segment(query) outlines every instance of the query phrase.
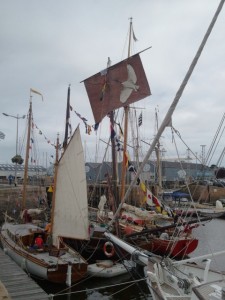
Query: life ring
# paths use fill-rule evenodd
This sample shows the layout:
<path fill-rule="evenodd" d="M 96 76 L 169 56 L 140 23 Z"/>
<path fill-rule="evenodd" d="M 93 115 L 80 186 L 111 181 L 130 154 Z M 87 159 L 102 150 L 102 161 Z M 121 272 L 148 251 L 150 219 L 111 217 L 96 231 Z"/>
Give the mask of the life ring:
<path fill-rule="evenodd" d="M 113 244 L 110 242 L 106 242 L 103 247 L 104 253 L 107 257 L 111 257 L 115 254 L 115 250 Z"/>

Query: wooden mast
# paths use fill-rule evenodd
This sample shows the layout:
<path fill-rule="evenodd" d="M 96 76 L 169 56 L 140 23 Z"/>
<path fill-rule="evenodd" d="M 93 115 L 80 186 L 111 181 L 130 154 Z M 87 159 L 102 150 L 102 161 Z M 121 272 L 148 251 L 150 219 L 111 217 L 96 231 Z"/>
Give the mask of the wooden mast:
<path fill-rule="evenodd" d="M 52 200 L 51 217 L 51 223 L 50 232 L 52 235 L 54 224 L 54 219 L 55 203 L 55 198 L 57 186 L 56 188 L 57 179 L 58 169 L 59 156 L 58 152 L 59 148 L 59 134 L 57 134 L 56 151 L 55 165 L 54 174 L 54 181 L 53 196 Z"/>
<path fill-rule="evenodd" d="M 26 205 L 27 190 L 28 172 L 29 151 L 30 147 L 30 142 L 31 128 L 32 110 L 32 100 L 31 91 L 30 94 L 30 100 L 28 116 L 28 131 L 27 135 L 26 152 L 25 160 L 24 173 L 23 185 L 22 200 L 22 209 L 23 211 Z"/>
<path fill-rule="evenodd" d="M 119 205 L 118 195 L 117 184 L 117 158 L 115 148 L 115 141 L 114 137 L 111 136 L 111 142 L 112 148 L 111 146 L 112 156 L 112 180 L 113 194 L 112 192 L 113 200 L 113 204 L 112 208 L 114 214 L 115 213 Z M 112 127 L 111 130 L 114 130 L 114 124 L 115 126 L 114 117 L 114 111 L 111 111 L 109 114 L 110 119 L 110 123 Z M 120 236 L 118 221 L 115 222 L 115 227 L 117 236 Z M 108 56 L 107 69 L 111 66 L 111 61 L 109 57 Z M 111 180 L 109 177 L 108 179 L 109 189 L 111 184 Z"/>
<path fill-rule="evenodd" d="M 114 206 L 115 211 L 112 212 L 116 213 L 115 212 L 118 207 L 119 203 L 118 199 L 117 186 L 117 160 L 115 148 L 115 141 L 114 136 L 112 139 L 111 137 L 111 142 L 112 148 L 111 146 L 112 154 L 112 181 L 114 194 L 115 202 L 116 202 Z M 113 129 L 114 127 L 114 113 L 112 110 L 110 113 L 110 122 Z"/>
<path fill-rule="evenodd" d="M 160 147 L 160 141 L 159 139 L 155 148 L 157 163 L 157 185 L 155 193 L 155 196 L 158 197 L 158 194 L 162 192 L 162 173 L 161 164 Z M 156 110 L 155 109 L 156 126 L 156 130 L 158 131 L 158 115 Z"/>
<path fill-rule="evenodd" d="M 129 106 L 125 106 L 124 109 L 124 136 L 123 155 L 122 171 L 121 180 L 121 189 L 120 196 L 122 200 L 125 194 L 126 175 L 126 162 L 128 158 L 127 157 L 127 145 L 128 127 L 128 122 Z M 130 18 L 130 23 L 129 36 L 128 53 L 128 57 L 130 57 L 131 47 L 131 42 L 132 24 L 132 18 Z"/>
<path fill-rule="evenodd" d="M 67 102 L 66 117 L 65 134 L 64 139 L 63 146 L 64 152 L 66 148 L 68 143 L 69 132 L 67 131 L 69 131 L 70 121 L 70 85 L 69 83 L 67 97 Z"/>

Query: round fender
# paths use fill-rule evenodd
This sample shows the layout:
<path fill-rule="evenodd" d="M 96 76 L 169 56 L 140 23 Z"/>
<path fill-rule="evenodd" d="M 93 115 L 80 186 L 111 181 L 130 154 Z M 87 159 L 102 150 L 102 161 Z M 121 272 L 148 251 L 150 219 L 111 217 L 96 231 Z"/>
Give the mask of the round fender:
<path fill-rule="evenodd" d="M 115 250 L 113 244 L 110 242 L 106 242 L 103 247 L 104 253 L 107 257 L 111 257 L 115 254 Z"/>

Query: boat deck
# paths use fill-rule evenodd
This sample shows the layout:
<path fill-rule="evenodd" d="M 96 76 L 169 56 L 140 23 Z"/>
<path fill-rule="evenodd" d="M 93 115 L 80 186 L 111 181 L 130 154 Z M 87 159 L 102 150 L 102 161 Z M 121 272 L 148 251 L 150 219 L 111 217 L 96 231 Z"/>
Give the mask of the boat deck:
<path fill-rule="evenodd" d="M 224 295 L 223 295 L 225 287 L 225 283 L 224 280 L 220 280 L 222 281 L 217 281 L 204 284 L 201 285 L 193 288 L 194 293 L 196 294 L 199 299 L 209 300 L 210 299 L 214 298 L 214 299 L 218 298 L 219 299 L 223 299 Z"/>
<path fill-rule="evenodd" d="M 0 249 L 0 281 L 3 283 L 1 291 L 9 294 L 8 297 L 3 299 L 31 300 L 33 299 L 37 300 L 40 299 L 45 300 L 49 299 L 48 294 L 43 291 L 38 284 L 34 281 L 14 262 Z M 6 290 L 5 292 L 4 287 Z"/>

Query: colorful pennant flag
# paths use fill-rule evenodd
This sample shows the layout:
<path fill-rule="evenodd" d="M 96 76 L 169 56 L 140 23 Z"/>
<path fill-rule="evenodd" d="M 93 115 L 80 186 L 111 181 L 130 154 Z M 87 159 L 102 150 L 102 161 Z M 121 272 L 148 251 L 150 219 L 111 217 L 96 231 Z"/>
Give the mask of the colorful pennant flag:
<path fill-rule="evenodd" d="M 115 138 L 116 137 L 116 133 L 111 123 L 110 125 L 110 129 L 111 133 L 110 138 L 111 136 L 111 140 Z"/>
<path fill-rule="evenodd" d="M 148 189 L 147 188 L 146 197 L 146 201 L 149 206 L 153 206 L 152 194 L 150 190 Z"/>
<path fill-rule="evenodd" d="M 142 112 L 141 112 L 138 118 L 138 126 L 140 127 L 142 124 Z"/>
<path fill-rule="evenodd" d="M 135 174 L 135 176 L 137 172 L 135 167 L 134 167 L 130 161 L 128 161 L 128 171 Z M 139 177 L 138 176 L 136 183 L 138 186 L 141 182 L 141 181 Z"/>
<path fill-rule="evenodd" d="M 156 207 L 162 207 L 161 201 L 156 197 L 156 196 L 152 195 L 152 199 L 154 204 L 155 204 Z"/>

